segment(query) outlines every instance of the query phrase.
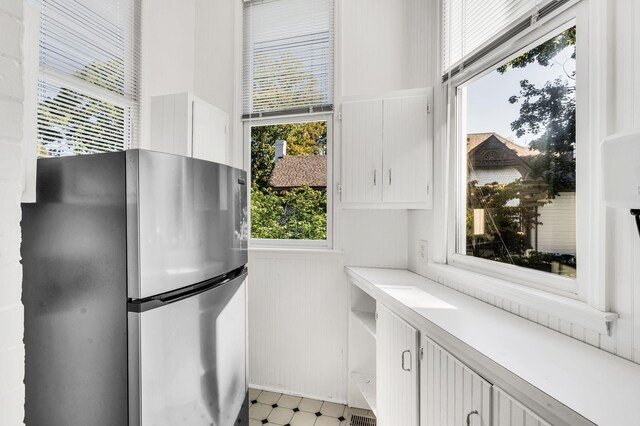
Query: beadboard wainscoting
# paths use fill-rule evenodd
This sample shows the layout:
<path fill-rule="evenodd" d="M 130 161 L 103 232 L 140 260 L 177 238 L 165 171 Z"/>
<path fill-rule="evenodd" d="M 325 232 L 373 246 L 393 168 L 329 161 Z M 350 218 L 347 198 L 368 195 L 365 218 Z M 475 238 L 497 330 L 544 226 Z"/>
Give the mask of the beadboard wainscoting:
<path fill-rule="evenodd" d="M 608 219 L 606 256 L 609 281 L 610 310 L 620 316 L 613 325 L 610 336 L 600 334 L 566 320 L 552 316 L 466 286 L 462 283 L 444 279 L 443 284 L 518 315 L 634 362 L 640 364 L 640 242 L 633 218 L 626 209 L 608 209 Z M 607 21 L 608 43 L 607 95 L 608 105 L 606 131 L 608 135 L 623 132 L 639 131 L 640 101 L 640 82 L 637 78 L 640 67 L 640 28 L 637 24 L 640 19 L 640 3 L 634 0 L 618 0 L 603 7 L 609 16 Z M 435 245 L 441 237 L 434 224 L 434 215 L 432 211 L 414 211 L 409 213 L 409 269 L 424 276 L 428 275 L 427 267 L 419 258 L 419 240 L 424 239 Z M 436 194 L 434 206 L 443 201 L 440 194 Z M 436 165 L 435 175 L 442 172 Z"/>
<path fill-rule="evenodd" d="M 339 252 L 312 250 L 307 253 L 282 250 L 259 250 L 250 250 L 249 259 L 250 276 L 249 281 L 249 379 L 251 387 L 294 394 L 341 403 L 346 402 L 347 358 L 347 292 L 342 269 L 342 256 Z"/>
<path fill-rule="evenodd" d="M 406 210 L 339 210 L 336 214 L 337 250 L 271 249 L 262 248 L 249 250 L 249 378 L 251 387 L 335 402 L 345 403 L 347 398 L 347 381 L 348 287 L 343 265 L 350 265 L 404 269 L 407 267 L 407 238 L 408 214 Z"/>

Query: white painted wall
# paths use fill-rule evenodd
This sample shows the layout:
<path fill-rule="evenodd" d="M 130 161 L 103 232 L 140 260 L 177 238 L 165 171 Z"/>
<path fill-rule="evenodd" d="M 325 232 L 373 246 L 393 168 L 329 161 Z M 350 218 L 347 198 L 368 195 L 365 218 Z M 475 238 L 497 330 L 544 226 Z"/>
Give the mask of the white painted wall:
<path fill-rule="evenodd" d="M 347 354 L 348 314 L 345 265 L 371 266 L 407 269 L 407 211 L 371 210 L 342 210 L 336 217 L 338 237 L 336 251 L 273 250 L 263 249 L 249 251 L 249 376 L 251 386 L 345 403 L 347 396 Z"/>
<path fill-rule="evenodd" d="M 9 426 L 22 425 L 24 417 L 24 356 L 23 333 L 24 329 L 23 308 L 21 301 L 22 270 L 20 259 L 21 232 L 20 228 L 21 212 L 20 202 L 23 189 L 23 164 L 22 157 L 23 135 L 24 76 L 22 43 L 24 30 L 23 23 L 24 6 L 22 0 L 3 0 L 0 4 L 0 26 L 2 34 L 0 38 L 0 424 Z"/>
<path fill-rule="evenodd" d="M 141 76 L 142 83 L 140 145 L 141 149 L 149 147 L 150 129 L 150 97 L 183 92 L 194 92 L 195 36 L 194 28 L 195 16 L 195 5 L 194 0 L 144 0 L 142 6 Z"/>
<path fill-rule="evenodd" d="M 250 251 L 249 310 L 250 382 L 252 386 L 346 402 L 347 384 L 346 354 L 348 325 L 347 308 L 347 281 L 343 269 L 344 265 L 382 267 L 405 269 L 408 265 L 408 210 L 343 210 L 336 198 L 335 231 L 335 249 L 344 252 L 340 255 L 273 251 Z M 435 9 L 436 0 L 404 0 L 390 2 L 386 0 L 336 0 L 337 20 L 336 47 L 336 111 L 340 109 L 340 99 L 345 96 L 375 94 L 388 91 L 426 87 L 431 78 L 426 60 L 430 41 L 425 38 L 426 31 L 423 24 Z M 340 126 L 337 120 L 334 124 L 334 151 L 340 152 Z M 338 154 L 334 158 L 334 182 L 339 182 L 340 158 Z"/>
<path fill-rule="evenodd" d="M 249 305 L 249 382 L 254 387 L 307 396 L 331 401 L 344 402 L 346 398 L 347 361 L 347 293 L 342 278 L 342 255 L 330 252 L 322 253 L 315 252 L 281 253 L 271 250 L 250 250 Z"/>
<path fill-rule="evenodd" d="M 337 0 L 339 34 L 337 38 L 339 44 L 337 69 L 341 79 L 336 92 L 342 96 L 367 95 L 390 91 L 425 87 L 429 77 L 427 69 L 429 63 L 428 34 L 430 27 L 424 23 L 429 21 L 430 6 L 436 2 L 430 0 Z"/>
<path fill-rule="evenodd" d="M 612 210 L 608 211 L 611 219 L 607 240 L 607 268 L 612 279 L 610 283 L 611 309 L 620 316 L 613 328 L 611 336 L 600 335 L 570 322 L 529 309 L 525 306 L 514 303 L 465 287 L 462 283 L 448 282 L 444 284 L 494 305 L 553 329 L 637 363 L 640 363 L 640 241 L 632 217 L 627 210 Z M 608 101 L 607 134 L 640 130 L 640 80 L 636 77 L 640 71 L 640 28 L 637 24 L 640 20 L 640 3 L 634 0 L 616 0 L 608 3 L 608 24 L 610 65 L 608 82 L 598 82 L 608 87 Z M 418 260 L 418 244 L 420 239 L 428 240 L 431 246 L 442 243 L 443 233 L 434 223 L 433 211 L 415 211 L 409 213 L 409 269 L 426 276 L 426 266 Z M 436 163 L 435 174 L 436 178 L 435 189 L 442 186 L 437 180 L 442 176 L 443 169 Z M 436 192 L 434 205 L 444 202 L 443 194 Z M 436 133 L 436 157 L 440 148 L 439 137 Z M 433 258 L 433 250 L 429 250 L 429 257 Z"/>
<path fill-rule="evenodd" d="M 240 105 L 241 48 L 242 2 L 226 0 L 145 0 L 142 9 L 142 87 L 140 147 L 145 148 L 150 146 L 150 97 L 155 96 L 188 92 L 228 113 L 230 117 L 229 141 L 242 137 Z M 232 144 L 231 156 L 232 164 L 242 167 L 241 141 Z"/>

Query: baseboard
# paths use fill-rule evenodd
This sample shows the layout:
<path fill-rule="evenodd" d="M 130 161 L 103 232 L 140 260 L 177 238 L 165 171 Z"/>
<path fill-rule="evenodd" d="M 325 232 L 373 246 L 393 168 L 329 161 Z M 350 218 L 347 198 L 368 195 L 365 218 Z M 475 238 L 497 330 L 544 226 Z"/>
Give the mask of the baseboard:
<path fill-rule="evenodd" d="M 335 398 L 331 397 L 314 394 L 306 394 L 295 392 L 285 389 L 268 386 L 264 386 L 250 383 L 248 387 L 255 389 L 295 396 L 306 398 L 319 400 L 347 405 L 346 399 Z"/>

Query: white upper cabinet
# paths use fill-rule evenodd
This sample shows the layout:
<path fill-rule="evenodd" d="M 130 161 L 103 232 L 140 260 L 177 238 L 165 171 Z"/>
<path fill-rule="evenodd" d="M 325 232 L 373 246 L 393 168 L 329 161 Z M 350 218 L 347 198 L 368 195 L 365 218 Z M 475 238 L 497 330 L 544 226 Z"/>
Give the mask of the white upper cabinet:
<path fill-rule="evenodd" d="M 418 402 L 419 390 L 418 358 L 419 332 L 379 302 L 376 308 L 377 313 L 376 332 L 376 384 L 377 418 L 379 426 L 419 426 L 419 406 Z"/>
<path fill-rule="evenodd" d="M 342 103 L 341 137 L 342 153 L 341 200 L 344 207 L 389 208 L 432 208 L 432 163 L 433 141 L 432 118 L 430 112 L 434 91 L 430 88 L 402 92 L 379 99 L 357 100 Z"/>
<path fill-rule="evenodd" d="M 431 138 L 429 136 L 429 95 L 389 99 L 385 99 L 383 103 L 383 165 L 385 174 L 383 196 L 383 202 L 420 203 L 427 203 L 429 196 L 432 157 L 430 153 Z"/>
<path fill-rule="evenodd" d="M 151 136 L 150 149 L 157 151 L 192 157 L 224 164 L 228 164 L 228 133 L 229 117 L 227 113 L 188 93 L 151 97 Z"/>
<path fill-rule="evenodd" d="M 382 179 L 383 111 L 383 100 L 378 100 L 343 103 L 342 108 L 342 200 L 353 202 L 382 202 Z"/>

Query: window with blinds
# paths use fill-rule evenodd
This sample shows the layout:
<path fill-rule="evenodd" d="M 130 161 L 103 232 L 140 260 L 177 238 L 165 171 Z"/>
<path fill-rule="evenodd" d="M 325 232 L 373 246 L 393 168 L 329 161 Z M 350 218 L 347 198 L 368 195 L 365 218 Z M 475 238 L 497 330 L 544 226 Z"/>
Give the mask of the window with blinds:
<path fill-rule="evenodd" d="M 243 84 L 243 113 L 246 118 L 256 115 L 276 115 L 280 113 L 305 112 L 331 109 L 333 101 L 334 0 L 244 0 L 244 61 Z"/>
<path fill-rule="evenodd" d="M 445 75 L 452 70 L 467 64 L 474 55 L 480 55 L 485 48 L 491 49 L 491 43 L 502 37 L 507 38 L 529 26 L 537 19 L 542 18 L 567 2 L 563 0 L 443 0 L 442 19 L 442 70 Z"/>
<path fill-rule="evenodd" d="M 41 0 L 40 49 L 40 76 L 38 86 L 38 157 L 47 157 L 86 154 L 124 150 L 128 148 L 136 141 L 139 114 L 140 0 Z"/>

